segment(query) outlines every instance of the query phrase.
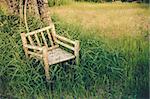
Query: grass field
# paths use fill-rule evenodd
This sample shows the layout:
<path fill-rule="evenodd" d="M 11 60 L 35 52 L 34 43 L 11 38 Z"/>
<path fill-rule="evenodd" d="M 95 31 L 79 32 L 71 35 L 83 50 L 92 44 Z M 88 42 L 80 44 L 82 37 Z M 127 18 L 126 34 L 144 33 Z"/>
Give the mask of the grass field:
<path fill-rule="evenodd" d="M 61 97 L 67 99 L 117 99 L 148 99 L 149 95 L 149 54 L 148 56 L 149 49 L 150 11 L 147 5 L 142 4 L 130 3 L 105 3 L 101 4 L 91 3 L 70 3 L 72 4 L 56 7 L 51 7 L 50 9 L 52 16 L 52 18 L 55 24 L 57 33 L 64 36 L 75 40 L 76 39 L 80 40 L 81 47 L 80 52 L 80 65 L 70 64 L 70 62 L 55 65 L 51 66 L 51 77 L 54 83 L 53 88 L 53 93 L 46 84 L 43 67 L 42 63 L 39 62 L 35 63 L 35 60 L 28 60 L 25 56 L 22 48 L 22 44 L 20 36 L 20 32 L 25 31 L 25 28 L 23 24 L 20 26 L 19 17 L 15 16 L 9 16 L 4 12 L 0 11 L 0 86 L 0 98 L 9 98 L 24 98 L 26 99 L 35 98 L 39 99 L 48 98 L 60 99 Z M 43 24 L 38 20 L 33 19 L 35 18 L 28 17 L 28 22 L 30 30 L 33 30 L 40 27 L 43 27 Z"/>
<path fill-rule="evenodd" d="M 148 89 L 143 87 L 148 85 L 145 83 L 147 79 L 140 72 L 145 71 L 145 73 L 148 77 L 148 71 L 145 70 L 144 69 L 148 68 L 148 51 L 149 45 L 148 41 L 150 28 L 150 9 L 147 5 L 143 4 L 129 3 L 98 3 L 100 4 L 94 3 L 88 3 L 80 2 L 76 3 L 73 3 L 69 5 L 54 7 L 50 8 L 51 14 L 57 18 L 56 24 L 62 24 L 62 26 L 66 26 L 63 24 L 68 24 L 66 27 L 67 32 L 61 32 L 61 34 L 70 37 L 70 35 L 77 36 L 81 41 L 81 53 L 82 51 L 81 58 L 81 62 L 83 67 L 89 64 L 87 68 L 92 72 L 93 77 L 88 78 L 87 83 L 91 79 L 95 79 L 94 81 L 99 83 L 91 86 L 97 89 L 101 90 L 98 96 L 108 95 L 108 90 L 106 86 L 111 89 L 110 96 L 116 99 L 122 95 L 120 94 L 125 94 L 123 98 L 131 97 L 126 94 L 135 93 L 139 93 L 132 97 L 136 97 L 142 96 L 143 99 L 148 91 Z M 100 73 L 98 78 L 96 77 L 96 73 Z M 123 85 L 125 89 L 123 93 L 122 92 Z M 98 88 L 99 84 L 101 85 L 100 89 Z M 106 87 L 101 89 L 103 85 Z M 143 78 L 146 80 L 142 80 L 141 77 Z M 119 78 L 121 80 L 116 80 Z M 77 26 L 78 28 L 73 27 Z M 118 87 L 115 86 L 118 84 Z M 67 33 L 71 31 L 71 33 Z M 87 73 L 87 75 L 91 73 Z M 106 94 L 104 94 L 106 90 Z"/>
<path fill-rule="evenodd" d="M 113 38 L 122 36 L 127 35 L 135 36 L 141 33 L 142 30 L 148 30 L 148 29 L 150 26 L 150 16 L 149 18 L 150 13 L 150 9 L 145 5 L 144 7 L 144 5 L 129 3 L 107 3 L 101 4 L 92 3 L 94 4 L 88 3 L 74 3 L 69 5 L 63 6 L 50 8 L 51 12 L 52 13 L 57 14 L 60 18 L 60 19 L 64 20 L 69 23 L 73 23 L 80 24 L 85 28 L 90 29 L 88 28 L 93 28 L 98 30 L 101 31 L 96 34 L 101 35 L 103 35 L 108 36 Z"/>

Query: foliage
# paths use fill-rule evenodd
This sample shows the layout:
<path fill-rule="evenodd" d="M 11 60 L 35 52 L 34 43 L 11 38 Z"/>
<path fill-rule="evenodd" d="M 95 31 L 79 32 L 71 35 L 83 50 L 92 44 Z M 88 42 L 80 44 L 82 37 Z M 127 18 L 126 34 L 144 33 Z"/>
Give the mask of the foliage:
<path fill-rule="evenodd" d="M 48 0 L 48 3 L 50 7 L 53 6 L 58 6 L 68 4 L 72 2 L 74 0 Z"/>
<path fill-rule="evenodd" d="M 74 0 L 76 1 L 80 1 L 84 2 L 82 1 L 90 2 L 94 2 L 98 3 L 103 2 L 108 2 L 117 1 L 128 2 L 132 2 L 136 1 L 140 3 L 141 2 L 149 4 L 150 3 L 149 0 Z"/>
<path fill-rule="evenodd" d="M 144 3 L 150 4 L 150 1 L 148 0 L 143 0 Z"/>
<path fill-rule="evenodd" d="M 51 66 L 51 75 L 54 83 L 53 88 L 54 94 L 54 98 L 66 97 L 67 98 L 79 97 L 86 98 L 90 96 L 90 98 L 111 98 L 115 99 L 119 97 L 122 98 L 134 98 L 138 95 L 148 95 L 148 69 L 148 41 L 145 36 L 135 37 L 126 37 L 120 38 L 115 40 L 105 39 L 99 36 L 95 35 L 97 31 L 91 30 L 87 30 L 83 29 L 81 25 L 77 24 L 66 23 L 64 20 L 59 20 L 55 14 L 52 19 L 55 23 L 57 33 L 73 39 L 79 39 L 81 44 L 80 57 L 80 65 L 75 65 L 70 62 L 55 65 Z M 0 61 L 0 84 L 3 87 L 0 92 L 0 95 L 4 95 L 5 97 L 30 98 L 48 98 L 52 97 L 52 93 L 48 88 L 46 84 L 44 73 L 43 65 L 39 62 L 35 62 L 35 60 L 30 60 L 26 59 L 22 48 L 22 44 L 20 36 L 20 32 L 25 31 L 24 25 L 19 26 L 19 21 L 18 17 L 14 16 L 8 16 L 0 13 Z M 30 31 L 35 29 L 44 26 L 41 22 L 30 17 L 29 22 Z"/>
<path fill-rule="evenodd" d="M 103 2 L 111 2 L 113 0 L 48 0 L 48 3 L 50 7 L 55 6 L 57 6 L 69 4 L 75 1 L 79 1 L 84 2 L 84 1 L 89 2 L 94 2 L 98 3 Z"/>
<path fill-rule="evenodd" d="M 111 2 L 113 0 L 74 0 L 76 1 L 80 1 L 93 2 L 99 3 L 102 2 Z"/>

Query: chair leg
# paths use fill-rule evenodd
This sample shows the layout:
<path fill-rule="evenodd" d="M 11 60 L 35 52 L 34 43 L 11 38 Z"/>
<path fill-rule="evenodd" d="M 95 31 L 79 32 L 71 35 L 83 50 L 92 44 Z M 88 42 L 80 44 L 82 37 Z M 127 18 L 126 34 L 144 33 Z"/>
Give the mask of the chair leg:
<path fill-rule="evenodd" d="M 44 65 L 46 79 L 48 81 L 50 81 L 50 77 L 49 70 L 49 64 L 45 62 L 44 63 L 45 67 Z"/>
<path fill-rule="evenodd" d="M 46 79 L 48 81 L 50 81 L 49 69 L 48 56 L 48 50 L 46 46 L 44 46 L 43 49 L 43 59 L 44 63 L 45 67 L 44 65 Z"/>
<path fill-rule="evenodd" d="M 79 56 L 80 55 L 76 56 L 75 61 L 76 64 L 79 65 Z"/>
<path fill-rule="evenodd" d="M 79 47 L 80 45 L 78 40 L 76 40 L 75 43 L 75 48 L 74 55 L 76 56 L 75 61 L 78 66 L 79 64 L 79 49 L 80 51 Z"/>

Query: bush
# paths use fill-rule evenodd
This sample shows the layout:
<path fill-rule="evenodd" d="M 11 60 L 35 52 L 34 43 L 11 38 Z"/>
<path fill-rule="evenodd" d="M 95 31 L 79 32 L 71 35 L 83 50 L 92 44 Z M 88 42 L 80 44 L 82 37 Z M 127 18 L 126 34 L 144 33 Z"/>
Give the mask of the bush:
<path fill-rule="evenodd" d="M 58 6 L 68 4 L 72 2 L 74 0 L 48 0 L 48 3 L 50 7 L 53 6 Z"/>
<path fill-rule="evenodd" d="M 106 2 L 111 2 L 113 0 L 74 0 L 76 1 L 80 1 L 93 2 L 97 3 Z"/>

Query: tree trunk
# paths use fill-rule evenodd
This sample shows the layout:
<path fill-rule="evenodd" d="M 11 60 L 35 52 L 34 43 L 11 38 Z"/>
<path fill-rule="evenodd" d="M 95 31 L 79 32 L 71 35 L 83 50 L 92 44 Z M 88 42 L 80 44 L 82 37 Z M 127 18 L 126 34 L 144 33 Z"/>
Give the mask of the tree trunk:
<path fill-rule="evenodd" d="M 38 7 L 37 0 L 28 0 L 28 5 L 29 11 L 29 15 L 31 15 L 35 17 L 40 19 L 40 16 Z"/>
<path fill-rule="evenodd" d="M 27 12 L 27 16 L 33 16 L 37 18 L 41 18 L 41 20 L 47 24 L 53 23 L 52 22 L 51 18 L 49 14 L 48 4 L 48 0 L 27 0 Z M 24 3 L 26 0 L 6 0 L 8 6 L 11 13 L 12 14 L 18 15 L 18 17 L 20 12 L 20 18 L 23 18 L 22 13 L 23 15 L 23 10 L 24 6 L 23 8 Z"/>
<path fill-rule="evenodd" d="M 19 15 L 19 5 L 17 0 L 6 0 L 8 6 L 11 14 Z"/>
<path fill-rule="evenodd" d="M 46 0 L 37 0 L 38 2 L 39 9 L 41 17 L 42 20 L 47 24 L 48 24 L 52 23 L 51 16 L 50 18 L 48 7 L 48 1 Z"/>
<path fill-rule="evenodd" d="M 23 18 L 23 0 L 20 0 L 19 4 L 19 8 L 20 18 L 20 22 L 23 22 L 21 21 Z"/>

